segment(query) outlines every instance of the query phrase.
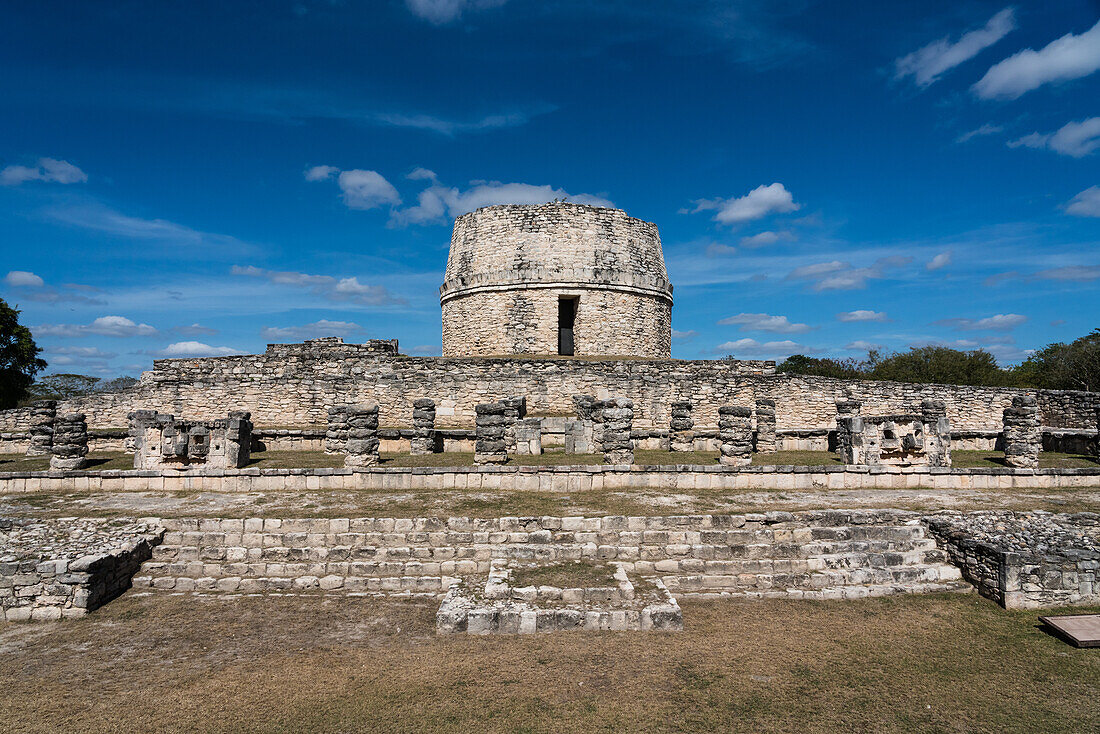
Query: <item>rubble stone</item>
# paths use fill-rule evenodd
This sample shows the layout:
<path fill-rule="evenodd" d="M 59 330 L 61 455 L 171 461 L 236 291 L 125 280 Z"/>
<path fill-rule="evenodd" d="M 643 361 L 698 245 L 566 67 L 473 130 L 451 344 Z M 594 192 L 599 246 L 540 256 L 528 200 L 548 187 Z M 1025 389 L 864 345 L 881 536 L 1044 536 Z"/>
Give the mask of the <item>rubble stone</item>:
<path fill-rule="evenodd" d="M 719 418 L 718 424 L 720 448 L 720 463 L 729 466 L 747 466 L 751 464 L 752 456 L 752 444 L 751 409 L 743 406 L 722 406 L 718 408 Z"/>

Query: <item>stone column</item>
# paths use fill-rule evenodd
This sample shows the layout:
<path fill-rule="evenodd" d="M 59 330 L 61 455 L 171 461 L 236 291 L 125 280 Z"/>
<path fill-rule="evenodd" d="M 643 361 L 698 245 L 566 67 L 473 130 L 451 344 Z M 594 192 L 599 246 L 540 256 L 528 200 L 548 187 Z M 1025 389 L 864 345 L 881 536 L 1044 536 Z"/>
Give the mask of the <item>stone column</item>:
<path fill-rule="evenodd" d="M 632 400 L 624 398 L 617 398 L 603 402 L 602 418 L 601 445 L 606 463 L 616 465 L 626 465 L 634 463 L 634 454 L 631 433 L 634 412 Z"/>
<path fill-rule="evenodd" d="M 227 468 L 243 468 L 248 464 L 250 457 L 253 424 L 250 419 L 251 415 L 249 411 L 230 411 L 225 438 L 225 462 Z"/>
<path fill-rule="evenodd" d="M 324 454 L 345 454 L 348 437 L 348 405 L 338 405 L 328 409 L 328 415 L 324 446 Z"/>
<path fill-rule="evenodd" d="M 1041 423 L 1039 415 L 1037 400 L 1034 396 L 1014 396 L 1011 407 L 1003 410 L 1003 424 L 1006 462 L 1011 468 L 1038 468 L 1041 448 Z"/>
<path fill-rule="evenodd" d="M 719 416 L 718 425 L 719 431 L 718 435 L 720 444 L 720 463 L 729 466 L 746 466 L 751 464 L 752 456 L 752 446 L 751 409 L 743 406 L 721 406 L 718 410 Z"/>
<path fill-rule="evenodd" d="M 57 401 L 49 400 L 43 400 L 32 403 L 30 407 L 32 424 L 30 430 L 31 435 L 30 442 L 26 452 L 26 456 L 42 456 L 50 454 L 53 441 L 54 422 L 56 415 L 56 409 Z"/>
<path fill-rule="evenodd" d="M 514 427 L 516 448 L 515 453 L 519 455 L 539 455 L 543 454 L 542 445 L 542 421 L 538 418 L 526 418 L 517 422 Z"/>
<path fill-rule="evenodd" d="M 504 463 L 508 460 L 505 445 L 505 404 L 501 402 L 478 404 L 475 408 L 476 419 L 475 432 L 475 464 L 495 464 Z"/>
<path fill-rule="evenodd" d="M 346 445 L 345 466 L 350 468 L 372 466 L 379 463 L 379 441 L 378 437 L 379 409 L 376 403 L 371 404 L 347 406 L 348 439 Z"/>
<path fill-rule="evenodd" d="M 755 401 L 756 425 L 756 439 L 755 450 L 759 453 L 774 453 L 777 449 L 776 422 L 776 414 L 775 399 L 761 398 Z"/>
<path fill-rule="evenodd" d="M 436 409 L 434 400 L 427 398 L 420 398 L 413 401 L 413 435 L 410 441 L 410 454 L 415 455 L 427 455 L 435 452 L 435 434 L 434 427 L 436 416 Z"/>
<path fill-rule="evenodd" d="M 951 466 L 951 448 L 950 423 L 946 414 L 946 404 L 943 400 L 925 399 L 921 403 L 923 421 L 925 429 L 925 451 L 930 466 L 936 466 L 947 467 Z"/>
<path fill-rule="evenodd" d="M 573 400 L 575 413 L 578 421 L 567 423 L 566 448 L 566 453 L 586 454 L 599 452 L 602 441 L 599 435 L 602 422 L 603 402 L 590 395 L 573 395 Z"/>
<path fill-rule="evenodd" d="M 692 414 L 692 403 L 688 401 L 672 402 L 670 406 L 671 412 L 669 439 L 669 450 L 673 452 L 689 452 L 694 450 L 694 438 Z"/>
<path fill-rule="evenodd" d="M 51 450 L 50 469 L 77 470 L 86 467 L 86 456 L 88 452 L 87 439 L 87 428 L 84 414 L 72 413 L 55 417 L 53 429 L 53 441 Z"/>
<path fill-rule="evenodd" d="M 157 411 L 140 409 L 131 412 L 127 415 L 128 425 L 128 431 L 124 446 L 125 450 L 134 453 L 135 457 L 142 452 L 144 444 L 144 435 L 147 428 L 157 424 Z M 135 459 L 135 468 L 142 468 L 139 462 Z"/>
<path fill-rule="evenodd" d="M 860 416 L 861 408 L 861 403 L 853 400 L 839 400 L 835 403 L 837 412 L 836 423 L 836 442 L 835 451 L 843 459 L 851 454 L 851 441 L 850 437 L 851 427 L 851 420 Z"/>
<path fill-rule="evenodd" d="M 516 445 L 515 426 L 518 421 L 525 418 L 527 412 L 526 397 L 510 397 L 501 401 L 505 407 L 504 417 L 505 419 L 505 431 L 504 436 L 506 453 L 512 454 L 516 453 Z"/>

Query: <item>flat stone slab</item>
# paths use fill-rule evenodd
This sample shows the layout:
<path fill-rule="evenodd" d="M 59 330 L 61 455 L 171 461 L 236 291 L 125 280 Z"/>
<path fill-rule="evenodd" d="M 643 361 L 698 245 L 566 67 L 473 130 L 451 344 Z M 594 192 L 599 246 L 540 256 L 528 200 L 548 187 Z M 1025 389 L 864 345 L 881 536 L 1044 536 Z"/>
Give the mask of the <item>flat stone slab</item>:
<path fill-rule="evenodd" d="M 1083 648 L 1100 648 L 1100 614 L 1090 614 L 1088 615 L 1041 616 L 1039 620 L 1054 631 L 1057 635 L 1076 647 Z"/>
<path fill-rule="evenodd" d="M 452 584 L 437 613 L 437 632 L 442 634 L 463 633 L 478 635 L 543 633 L 572 630 L 601 631 L 631 631 L 652 630 L 679 631 L 683 629 L 682 613 L 677 602 L 660 579 L 653 579 L 644 591 L 636 590 L 620 563 L 611 562 L 607 565 L 614 569 L 614 586 L 565 588 L 546 586 L 512 587 L 512 564 L 502 559 L 494 559 L 484 589 L 470 588 L 463 579 Z"/>

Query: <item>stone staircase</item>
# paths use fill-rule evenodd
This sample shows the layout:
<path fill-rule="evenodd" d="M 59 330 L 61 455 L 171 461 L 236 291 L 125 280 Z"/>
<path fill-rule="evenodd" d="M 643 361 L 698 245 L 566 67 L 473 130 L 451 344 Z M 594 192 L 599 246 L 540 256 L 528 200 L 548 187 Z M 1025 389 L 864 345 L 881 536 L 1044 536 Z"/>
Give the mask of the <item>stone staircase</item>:
<path fill-rule="evenodd" d="M 586 558 L 621 562 L 632 577 L 660 577 L 675 596 L 776 597 L 826 599 L 970 589 L 914 513 L 888 511 L 830 511 L 824 512 L 652 517 L 442 519 L 432 518 L 163 520 L 169 531 L 135 578 L 134 587 L 181 591 L 290 592 L 318 589 L 330 592 L 442 596 L 456 578 L 486 575 L 493 558 L 549 562 Z"/>

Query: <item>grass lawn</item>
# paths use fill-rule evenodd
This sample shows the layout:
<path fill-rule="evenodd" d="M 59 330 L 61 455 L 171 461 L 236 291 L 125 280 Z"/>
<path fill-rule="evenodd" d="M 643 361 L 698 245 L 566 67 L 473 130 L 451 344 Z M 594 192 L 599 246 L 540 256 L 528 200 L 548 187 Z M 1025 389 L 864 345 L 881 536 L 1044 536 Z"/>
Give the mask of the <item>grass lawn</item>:
<path fill-rule="evenodd" d="M 964 468 L 1006 468 L 1004 453 L 1000 451 L 967 451 L 951 450 L 953 467 Z M 1039 453 L 1040 468 L 1099 468 L 1100 464 L 1096 458 L 1078 454 L 1048 452 Z"/>
<path fill-rule="evenodd" d="M 682 601 L 686 630 L 681 633 L 578 633 L 484 638 L 434 635 L 435 601 L 407 602 L 330 595 L 246 597 L 129 593 L 84 619 L 54 624 L 0 624 L 0 716 L 6 732 L 156 731 L 161 732 L 702 732 L 1092 732 L 1100 730 L 1100 651 L 1074 649 L 1036 628 L 1036 612 L 1006 612 L 976 595 L 955 594 L 829 602 L 765 601 Z"/>

